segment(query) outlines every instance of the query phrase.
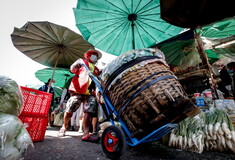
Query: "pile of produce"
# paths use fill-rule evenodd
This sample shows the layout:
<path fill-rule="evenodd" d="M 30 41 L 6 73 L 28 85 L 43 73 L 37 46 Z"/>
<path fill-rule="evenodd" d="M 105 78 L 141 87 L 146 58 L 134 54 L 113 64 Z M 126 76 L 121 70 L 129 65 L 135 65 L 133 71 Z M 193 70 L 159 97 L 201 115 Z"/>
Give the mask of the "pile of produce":
<path fill-rule="evenodd" d="M 201 153 L 203 152 L 204 144 L 204 132 L 203 134 L 204 118 L 205 116 L 203 112 L 202 112 L 194 117 L 189 117 L 180 123 L 179 123 L 178 127 L 171 132 L 169 142 L 169 146 L 179 148 L 183 150 L 187 150 L 199 153 Z"/>
<path fill-rule="evenodd" d="M 191 151 L 201 153 L 205 150 L 212 151 L 231 151 L 235 153 L 235 134 L 234 127 L 227 113 L 222 110 L 215 108 L 210 108 L 208 111 L 200 113 L 200 114 L 192 118 L 188 118 L 181 122 L 178 127 L 171 132 L 169 142 L 169 146 Z"/>
<path fill-rule="evenodd" d="M 20 120 L 17 116 L 19 116 L 20 112 L 23 102 L 21 90 L 15 81 L 7 77 L 3 76 L 0 75 L 0 159 L 3 160 L 17 160 L 22 159 L 23 155 L 25 154 L 27 149 L 30 145 L 33 146 L 33 144 L 30 136 Z"/>
<path fill-rule="evenodd" d="M 227 113 L 219 109 L 211 109 L 207 112 L 205 112 L 205 125 L 204 129 L 205 139 L 205 149 L 208 150 L 221 151 L 230 150 L 234 152 L 235 154 L 235 134 L 234 127 Z"/>

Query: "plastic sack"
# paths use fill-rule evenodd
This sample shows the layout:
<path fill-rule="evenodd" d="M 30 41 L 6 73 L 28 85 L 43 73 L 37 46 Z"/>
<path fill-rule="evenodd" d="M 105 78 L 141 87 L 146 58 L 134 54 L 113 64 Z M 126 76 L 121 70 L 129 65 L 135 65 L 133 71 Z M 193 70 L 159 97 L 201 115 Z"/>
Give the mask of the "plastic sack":
<path fill-rule="evenodd" d="M 103 122 L 106 118 L 107 120 L 107 118 L 101 105 L 100 103 L 98 106 L 98 121 L 101 122 Z"/>
<path fill-rule="evenodd" d="M 63 124 L 63 122 L 64 112 L 59 112 L 59 113 L 55 115 L 54 123 L 52 123 L 56 126 L 62 126 Z"/>
<path fill-rule="evenodd" d="M 106 81 L 108 78 L 113 72 L 124 64 L 133 60 L 140 57 L 147 56 L 156 56 L 160 59 L 165 60 L 165 55 L 159 49 L 155 48 L 144 48 L 142 49 L 132 50 L 125 53 L 115 59 L 108 64 L 102 71 L 101 75 L 101 79 L 104 81 Z"/>
<path fill-rule="evenodd" d="M 0 75 L 0 113 L 12 114 L 17 116 L 20 114 L 21 108 L 23 104 L 23 96 L 21 91 L 17 83 L 13 80 L 5 76 Z"/>
<path fill-rule="evenodd" d="M 25 128 L 22 123 L 20 119 L 13 115 L 0 113 L 0 159 L 3 160 L 17 160 L 22 159 L 22 158 L 26 152 L 27 148 L 31 145 L 33 148 L 33 143 L 30 136 Z"/>

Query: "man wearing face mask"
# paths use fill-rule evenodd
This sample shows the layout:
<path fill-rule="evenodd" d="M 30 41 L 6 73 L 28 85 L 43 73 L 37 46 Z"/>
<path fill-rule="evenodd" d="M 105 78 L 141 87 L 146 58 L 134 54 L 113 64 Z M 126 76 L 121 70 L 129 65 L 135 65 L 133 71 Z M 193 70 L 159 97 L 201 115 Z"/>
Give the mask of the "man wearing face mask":
<path fill-rule="evenodd" d="M 88 50 L 84 55 L 85 59 L 80 58 L 73 63 L 70 68 L 70 71 L 75 74 L 71 82 L 68 90 L 70 91 L 71 95 L 71 96 L 67 102 L 64 117 L 64 123 L 58 134 L 59 137 L 65 136 L 65 133 L 68 127 L 68 124 L 72 116 L 73 112 L 75 112 L 81 105 L 82 102 L 83 104 L 84 115 L 83 124 L 83 129 L 84 133 L 81 140 L 86 141 L 97 142 L 99 138 L 100 137 L 90 134 L 89 135 L 89 130 L 92 118 L 92 116 L 96 113 L 97 107 L 97 103 L 95 95 L 95 85 L 92 81 L 88 74 L 88 72 L 84 66 L 83 67 L 84 63 L 89 69 L 92 73 L 93 72 L 97 77 L 100 73 L 99 69 L 94 65 L 102 55 L 99 51 L 95 50 Z"/>
<path fill-rule="evenodd" d="M 219 76 L 221 80 L 222 81 L 218 83 L 218 89 L 224 93 L 224 97 L 227 98 L 227 97 L 231 97 L 232 95 L 230 95 L 229 90 L 233 91 L 232 92 L 234 98 L 234 78 L 235 74 L 234 76 L 235 68 L 235 62 L 231 62 L 229 63 L 221 69 L 220 74 L 220 76 Z M 229 88 L 231 89 L 228 90 L 228 88 Z"/>

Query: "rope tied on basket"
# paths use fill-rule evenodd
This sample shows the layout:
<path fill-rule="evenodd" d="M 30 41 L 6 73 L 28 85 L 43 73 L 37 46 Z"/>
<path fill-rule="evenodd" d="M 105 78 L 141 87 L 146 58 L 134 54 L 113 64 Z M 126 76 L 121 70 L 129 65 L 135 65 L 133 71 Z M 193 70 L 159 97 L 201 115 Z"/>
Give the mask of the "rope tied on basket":
<path fill-rule="evenodd" d="M 167 76 L 157 77 L 151 81 L 147 83 L 136 91 L 136 92 L 133 93 L 131 97 L 130 95 L 130 97 L 124 104 L 120 109 L 118 112 L 118 116 L 119 118 L 121 114 L 129 103 L 136 97 L 144 90 L 148 88 L 152 85 L 162 80 L 171 79 L 177 79 L 176 76 L 172 75 L 165 75 Z"/>

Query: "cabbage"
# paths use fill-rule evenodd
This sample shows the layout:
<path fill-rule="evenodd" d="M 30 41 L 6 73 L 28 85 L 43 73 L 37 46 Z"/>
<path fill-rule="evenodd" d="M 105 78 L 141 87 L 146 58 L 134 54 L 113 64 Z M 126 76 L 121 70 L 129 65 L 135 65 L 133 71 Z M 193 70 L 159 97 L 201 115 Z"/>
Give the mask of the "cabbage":
<path fill-rule="evenodd" d="M 25 154 L 27 149 L 30 145 L 33 146 L 33 143 L 30 136 L 27 131 L 24 127 L 20 119 L 13 115 L 0 113 L 0 159 L 3 160 L 17 160 L 21 159 L 24 154 Z"/>
<path fill-rule="evenodd" d="M 18 116 L 20 113 L 23 102 L 23 96 L 21 91 L 17 83 L 13 80 L 5 76 L 0 75 L 0 113 L 12 114 Z"/>

